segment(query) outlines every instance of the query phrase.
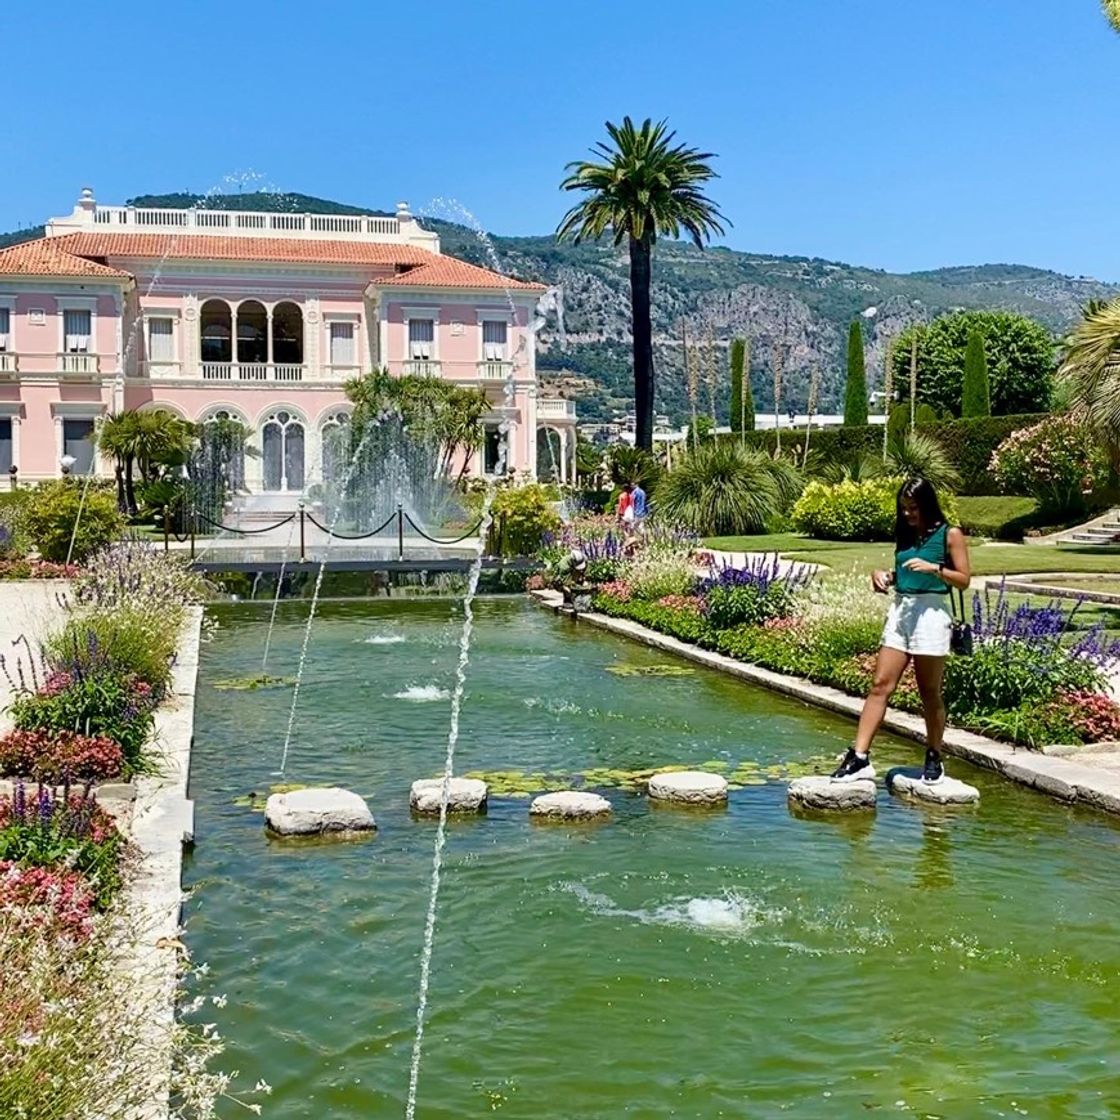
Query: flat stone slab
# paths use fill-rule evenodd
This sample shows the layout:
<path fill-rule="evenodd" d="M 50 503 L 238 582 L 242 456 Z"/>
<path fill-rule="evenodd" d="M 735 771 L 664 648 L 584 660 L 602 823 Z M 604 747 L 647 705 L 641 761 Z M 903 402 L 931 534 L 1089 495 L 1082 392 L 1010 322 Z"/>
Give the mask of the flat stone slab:
<path fill-rule="evenodd" d="M 601 795 L 582 791 L 559 791 L 538 796 L 531 802 L 529 811 L 531 816 L 540 819 L 590 819 L 609 815 L 612 811 L 611 803 Z"/>
<path fill-rule="evenodd" d="M 363 799 L 353 792 L 340 788 L 309 788 L 289 792 L 273 794 L 267 799 L 265 810 L 266 828 L 279 835 L 294 836 L 340 835 L 372 832 L 376 827 L 372 813 Z"/>
<path fill-rule="evenodd" d="M 485 810 L 488 796 L 488 785 L 480 779 L 452 778 L 449 783 L 447 813 L 478 813 Z M 410 808 L 417 813 L 428 814 L 440 814 L 443 779 L 418 779 L 412 784 L 410 794 Z"/>
<path fill-rule="evenodd" d="M 695 805 L 714 805 L 726 802 L 728 795 L 728 782 L 722 775 L 699 771 L 679 771 L 655 775 L 648 782 L 648 793 L 651 798 Z"/>
<path fill-rule="evenodd" d="M 979 801 L 980 794 L 978 789 L 959 780 L 946 776 L 936 783 L 929 783 L 922 780 L 918 771 L 899 770 L 890 772 L 887 777 L 887 785 L 890 790 L 903 796 L 941 805 L 957 805 L 972 804 Z"/>
<path fill-rule="evenodd" d="M 795 779 L 789 784 L 787 793 L 789 800 L 807 808 L 822 810 L 851 810 L 874 809 L 876 802 L 877 789 L 874 780 L 836 781 L 826 776 L 809 776 Z"/>

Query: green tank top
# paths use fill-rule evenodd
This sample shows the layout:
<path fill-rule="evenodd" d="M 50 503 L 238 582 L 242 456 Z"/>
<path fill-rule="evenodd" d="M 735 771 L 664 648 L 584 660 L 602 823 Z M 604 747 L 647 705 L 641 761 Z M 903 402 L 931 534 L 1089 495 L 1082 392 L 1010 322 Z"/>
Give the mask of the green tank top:
<path fill-rule="evenodd" d="M 901 594 L 949 594 L 950 588 L 936 573 L 914 572 L 904 568 L 905 562 L 913 558 L 920 558 L 936 565 L 945 564 L 948 560 L 947 536 L 948 526 L 944 523 L 911 548 L 895 552 L 895 589 Z"/>

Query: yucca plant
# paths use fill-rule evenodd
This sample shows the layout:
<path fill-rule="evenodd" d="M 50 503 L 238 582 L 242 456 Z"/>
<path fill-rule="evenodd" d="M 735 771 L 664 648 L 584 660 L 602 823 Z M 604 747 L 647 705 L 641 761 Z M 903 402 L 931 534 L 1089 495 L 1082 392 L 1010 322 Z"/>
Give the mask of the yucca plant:
<path fill-rule="evenodd" d="M 955 492 L 960 488 L 961 478 L 951 458 L 942 445 L 934 437 L 913 431 L 907 433 L 889 446 L 885 463 L 886 473 L 905 478 L 921 477 L 930 482 L 940 492 Z"/>
<path fill-rule="evenodd" d="M 786 508 L 800 490 L 800 477 L 794 467 L 786 461 L 772 459 L 763 452 L 728 441 L 704 443 L 684 456 L 670 473 L 663 477 L 656 490 L 656 510 L 659 518 L 701 534 L 728 535 L 761 532 L 769 520 Z"/>
<path fill-rule="evenodd" d="M 1074 415 L 1089 426 L 1110 451 L 1114 462 L 1120 461 L 1120 298 L 1107 303 L 1094 302 L 1084 308 L 1083 317 L 1066 340 L 1064 356 L 1059 371 L 1060 385 Z"/>
<path fill-rule="evenodd" d="M 881 457 L 871 452 L 852 453 L 844 459 L 829 459 L 812 452 L 809 457 L 809 475 L 830 484 L 837 484 L 845 481 L 860 482 L 879 478 L 890 473 Z"/>

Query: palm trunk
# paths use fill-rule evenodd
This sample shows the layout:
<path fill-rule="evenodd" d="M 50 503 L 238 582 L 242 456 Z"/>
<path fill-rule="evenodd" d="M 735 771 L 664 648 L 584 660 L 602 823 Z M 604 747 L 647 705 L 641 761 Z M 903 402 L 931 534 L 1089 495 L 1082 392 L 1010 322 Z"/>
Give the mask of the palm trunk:
<path fill-rule="evenodd" d="M 125 493 L 127 506 L 130 516 L 135 516 L 138 508 L 135 495 L 133 472 L 133 457 L 130 455 L 125 458 Z"/>
<path fill-rule="evenodd" d="M 651 307 L 651 266 L 652 244 L 648 236 L 640 240 L 631 237 L 629 244 L 636 426 L 636 448 L 652 452 L 655 381 L 652 342 Z"/>

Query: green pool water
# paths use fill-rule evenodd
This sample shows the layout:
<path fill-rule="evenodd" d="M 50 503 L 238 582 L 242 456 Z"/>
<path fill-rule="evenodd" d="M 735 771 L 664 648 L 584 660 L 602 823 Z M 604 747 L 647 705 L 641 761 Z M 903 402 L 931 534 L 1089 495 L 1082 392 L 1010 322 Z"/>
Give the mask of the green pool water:
<path fill-rule="evenodd" d="M 417 1116 L 432 1120 L 489 1115 L 530 1118 L 855 1117 L 865 1112 L 951 1118 L 1116 1116 L 1120 1103 L 1116 1033 L 1120 1001 L 1120 833 L 1115 824 L 954 763 L 950 770 L 982 788 L 979 808 L 953 812 L 917 808 L 881 792 L 876 815 L 803 820 L 790 814 L 779 779 L 735 790 L 725 811 L 655 809 L 645 798 L 613 788 L 614 818 L 599 826 L 531 825 L 526 798 L 493 798 L 487 815 L 450 826 Z M 197 808 L 196 846 L 186 868 L 188 946 L 210 969 L 197 992 L 227 999 L 201 1013 L 228 1041 L 222 1066 L 274 1086 L 264 1114 L 282 1119 L 403 1117 L 435 825 L 409 818 L 409 783 L 441 770 L 461 618 L 458 603 L 381 601 L 323 605 L 314 630 L 286 780 L 344 785 L 369 798 L 380 828 L 375 840 L 340 844 L 293 844 L 267 840 L 260 816 L 235 800 L 268 789 L 280 757 L 290 691 L 219 691 L 214 682 L 259 672 L 269 610 L 253 605 L 218 609 L 222 629 L 202 655 L 191 785 Z M 683 676 L 618 675 L 610 667 L 649 668 L 669 658 L 510 600 L 480 600 L 456 768 L 563 773 L 680 764 L 757 762 L 757 775 L 839 752 L 851 735 L 850 723 L 700 668 Z M 269 673 L 294 674 L 307 605 L 280 609 Z M 919 760 L 916 746 L 884 739 L 878 767 Z"/>

